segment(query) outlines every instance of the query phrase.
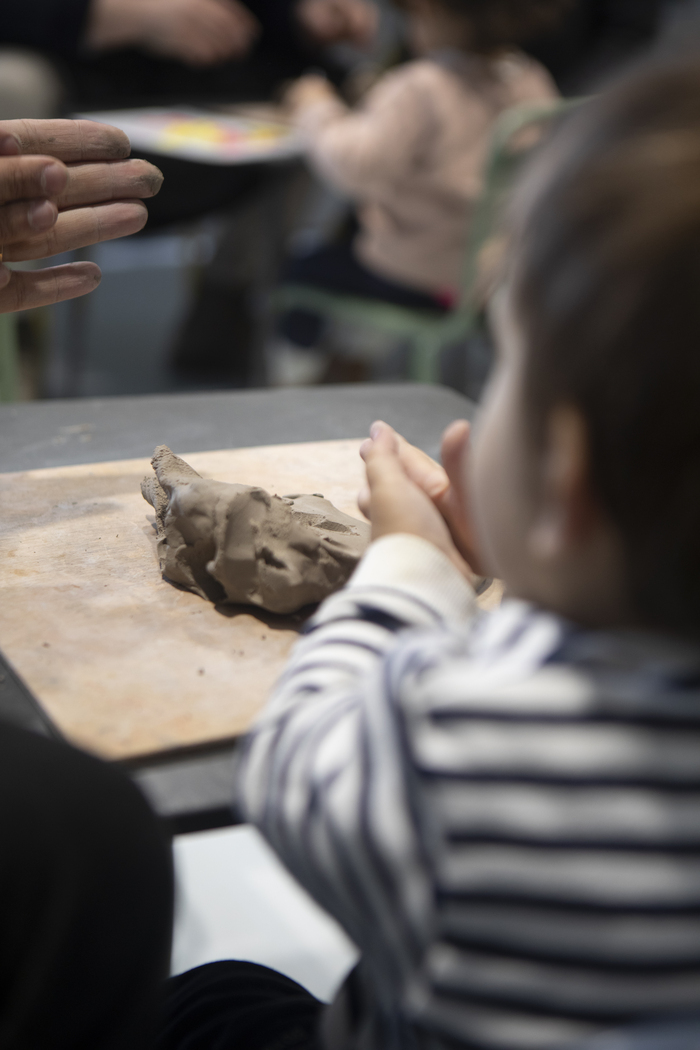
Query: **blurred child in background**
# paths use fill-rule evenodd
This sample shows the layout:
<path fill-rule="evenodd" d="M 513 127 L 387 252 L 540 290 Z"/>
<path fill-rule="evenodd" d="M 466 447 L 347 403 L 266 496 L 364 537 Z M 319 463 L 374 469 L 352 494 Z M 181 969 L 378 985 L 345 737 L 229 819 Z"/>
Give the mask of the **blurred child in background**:
<path fill-rule="evenodd" d="M 399 0 L 406 13 L 409 44 L 417 58 L 382 77 L 357 110 L 349 109 L 324 77 L 306 76 L 289 89 L 286 100 L 307 144 L 309 160 L 320 176 L 358 202 L 359 231 L 352 242 L 332 244 L 289 263 L 283 280 L 410 307 L 443 311 L 456 304 L 473 205 L 481 190 L 483 169 L 496 119 L 505 108 L 521 103 L 544 101 L 556 97 L 556 90 L 546 69 L 519 50 L 519 44 L 556 23 L 570 5 L 569 0 Z M 317 348 L 323 333 L 323 319 L 307 311 L 293 310 L 282 317 L 278 331 L 288 348 Z M 278 355 L 285 353 L 285 343 L 277 344 Z M 321 368 L 323 355 L 315 354 Z"/>

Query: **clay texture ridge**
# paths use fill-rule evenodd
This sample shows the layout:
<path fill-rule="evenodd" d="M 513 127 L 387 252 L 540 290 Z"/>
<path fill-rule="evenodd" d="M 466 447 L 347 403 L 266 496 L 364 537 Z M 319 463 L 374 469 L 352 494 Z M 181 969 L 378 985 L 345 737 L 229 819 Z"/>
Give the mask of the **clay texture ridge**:
<path fill-rule="evenodd" d="M 288 614 L 322 599 L 345 584 L 370 540 L 370 525 L 338 510 L 319 494 L 278 497 L 258 487 L 205 480 L 166 446 L 157 447 L 152 460 L 155 475 L 145 478 L 140 486 L 143 496 L 155 509 L 160 567 L 164 577 L 214 602 L 251 604 L 275 613 Z"/>

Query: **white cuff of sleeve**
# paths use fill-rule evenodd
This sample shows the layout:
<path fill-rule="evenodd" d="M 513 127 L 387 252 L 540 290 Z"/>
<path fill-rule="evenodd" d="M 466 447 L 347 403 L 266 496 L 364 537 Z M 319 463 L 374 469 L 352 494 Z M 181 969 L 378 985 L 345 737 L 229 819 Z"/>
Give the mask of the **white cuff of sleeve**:
<path fill-rule="evenodd" d="M 351 589 L 375 585 L 399 588 L 431 607 L 446 620 L 464 620 L 475 612 L 475 590 L 445 554 L 430 542 L 418 536 L 410 534 L 390 534 L 371 543 L 347 585 Z"/>

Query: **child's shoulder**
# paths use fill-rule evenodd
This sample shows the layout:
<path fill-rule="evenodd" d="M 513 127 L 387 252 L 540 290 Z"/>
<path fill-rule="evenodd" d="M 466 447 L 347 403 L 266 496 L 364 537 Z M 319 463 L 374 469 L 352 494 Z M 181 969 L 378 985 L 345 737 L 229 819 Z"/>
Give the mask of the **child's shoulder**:
<path fill-rule="evenodd" d="M 362 108 L 365 112 L 395 112 L 402 122 L 406 121 L 430 123 L 440 119 L 438 115 L 454 93 L 453 75 L 429 58 L 420 58 L 406 62 L 384 74 L 365 97 Z"/>
<path fill-rule="evenodd" d="M 495 87 L 507 90 L 509 104 L 557 97 L 558 92 L 549 74 L 539 62 L 522 52 L 513 51 L 493 59 L 465 53 L 455 49 L 442 49 L 424 57 L 411 60 L 385 74 L 374 89 L 377 95 L 386 98 L 399 95 L 404 97 L 410 93 L 423 98 L 453 96 L 456 91 L 460 96 L 480 98 Z"/>
<path fill-rule="evenodd" d="M 674 722 L 681 716 L 687 720 L 690 707 L 700 728 L 700 645 L 644 631 L 586 629 L 526 602 L 509 599 L 494 611 L 480 614 L 466 627 L 451 627 L 415 634 L 397 654 L 404 667 L 400 704 L 433 720 L 444 708 L 466 714 L 481 710 L 502 717 L 508 714 L 537 720 L 544 716 L 567 719 L 609 717 L 633 723 L 650 716 L 661 722 Z"/>
<path fill-rule="evenodd" d="M 454 85 L 457 81 L 464 89 L 477 85 L 484 76 L 488 75 L 491 63 L 479 56 L 467 54 L 456 49 L 446 48 L 432 52 L 424 57 L 412 59 L 387 72 L 379 83 L 404 86 L 411 85 L 424 90 L 444 90 L 446 85 Z"/>
<path fill-rule="evenodd" d="M 427 117 L 440 121 L 445 111 L 453 112 L 456 103 L 463 113 L 471 102 L 476 107 L 480 106 L 481 93 L 478 75 L 464 75 L 464 65 L 457 56 L 453 62 L 443 52 L 408 61 L 386 73 L 378 82 L 366 98 L 365 109 L 397 109 L 415 116 L 420 113 Z"/>
<path fill-rule="evenodd" d="M 434 628 L 409 631 L 388 657 L 392 668 L 386 679 L 397 684 L 391 698 L 412 725 L 457 714 L 485 710 L 504 716 L 507 711 L 534 712 L 544 706 L 549 712 L 570 713 L 571 703 L 578 703 L 582 694 L 582 680 L 578 669 L 553 660 L 572 627 L 559 617 L 518 600 L 506 600 L 498 610 L 480 613 L 466 624 L 450 623 Z"/>
<path fill-rule="evenodd" d="M 409 60 L 385 73 L 374 87 L 372 94 L 405 93 L 411 91 L 419 94 L 426 91 L 431 92 L 441 89 L 445 82 L 451 75 L 448 70 L 430 58 L 430 57 Z"/>

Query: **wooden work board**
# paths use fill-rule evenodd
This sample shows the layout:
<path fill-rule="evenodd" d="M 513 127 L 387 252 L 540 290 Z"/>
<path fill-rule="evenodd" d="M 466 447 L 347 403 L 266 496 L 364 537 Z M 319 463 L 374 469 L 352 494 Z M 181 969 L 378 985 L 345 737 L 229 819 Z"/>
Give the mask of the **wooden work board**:
<path fill-rule="evenodd" d="M 62 733 L 72 741 L 110 759 L 130 759 L 231 739 L 248 729 L 283 665 L 303 619 L 255 612 L 249 606 L 215 606 L 164 581 L 159 573 L 152 508 L 141 497 L 140 480 L 151 471 L 149 458 L 0 474 L 0 647 Z M 259 485 L 274 493 L 321 492 L 344 512 L 359 516 L 355 499 L 364 475 L 356 439 L 187 454 L 176 448 L 200 474 L 219 480 Z"/>

